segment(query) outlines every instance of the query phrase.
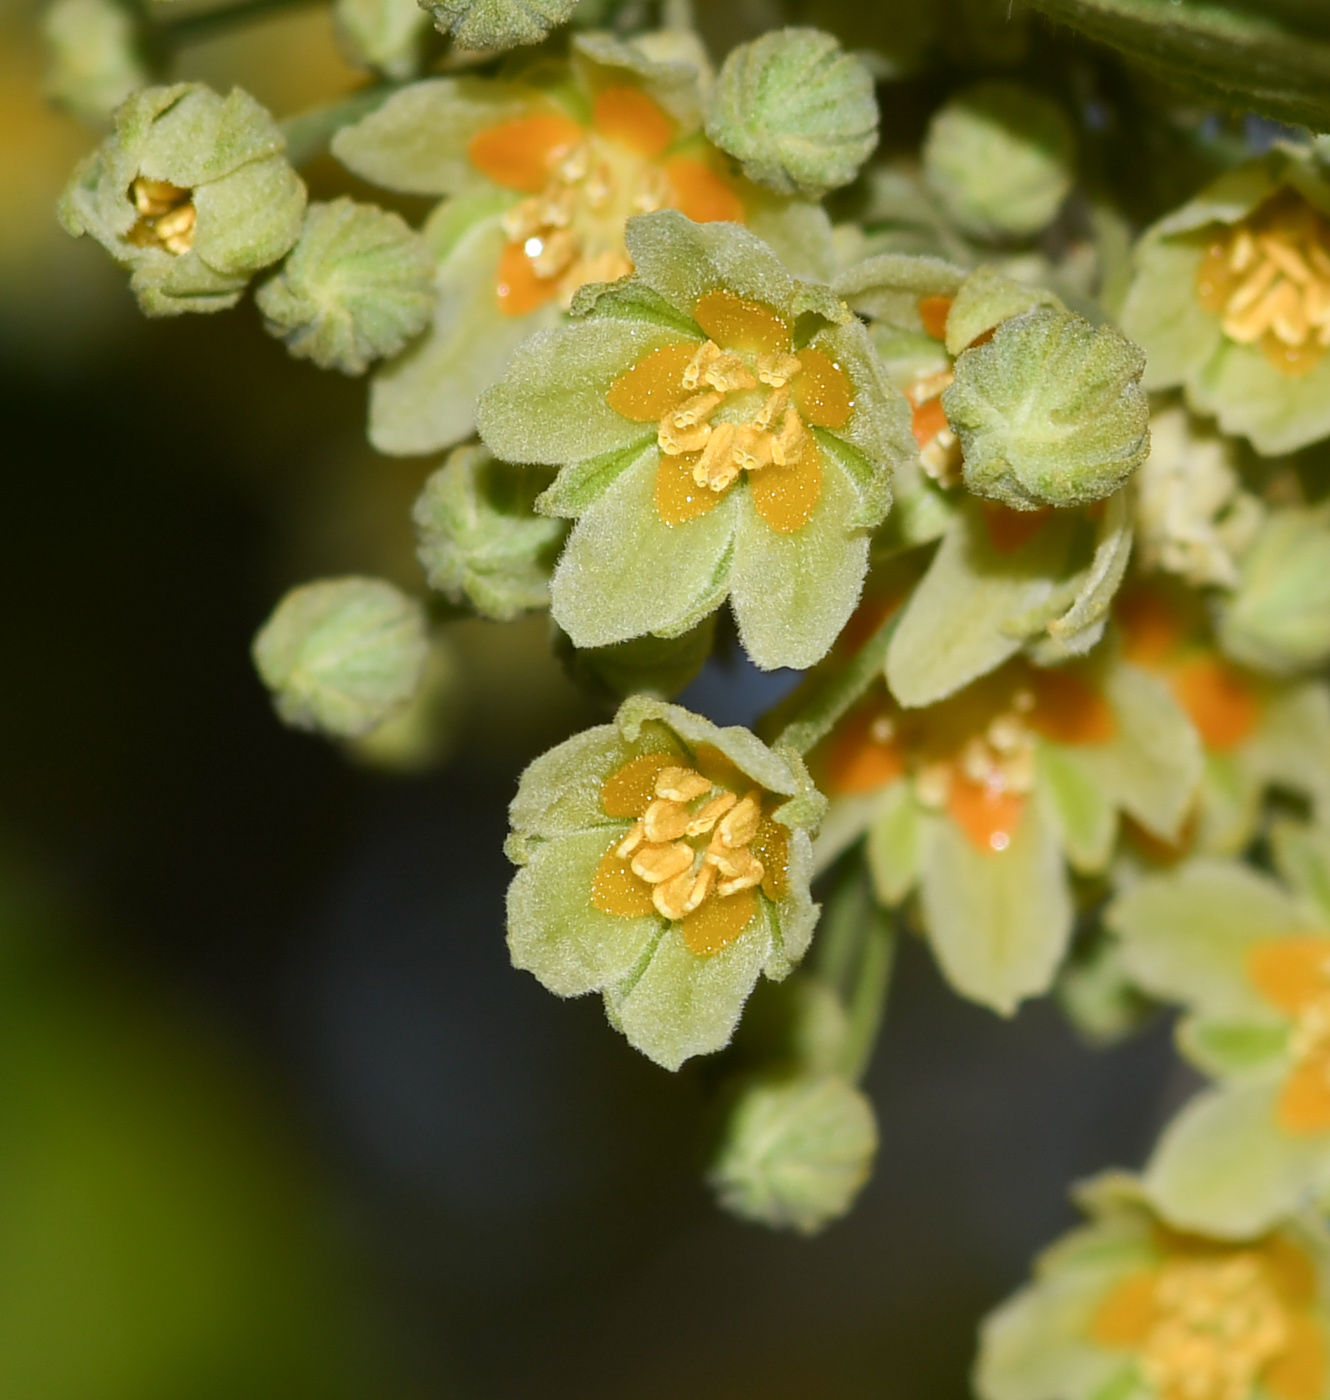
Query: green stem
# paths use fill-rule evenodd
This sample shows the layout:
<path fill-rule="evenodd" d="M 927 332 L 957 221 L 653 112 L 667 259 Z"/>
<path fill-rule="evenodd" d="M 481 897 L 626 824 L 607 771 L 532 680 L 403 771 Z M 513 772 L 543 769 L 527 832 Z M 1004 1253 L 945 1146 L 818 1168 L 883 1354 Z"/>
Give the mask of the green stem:
<path fill-rule="evenodd" d="M 827 671 L 822 677 L 813 679 L 808 692 L 794 718 L 786 723 L 775 740 L 776 745 L 790 746 L 804 755 L 825 736 L 882 673 L 888 648 L 900 614 L 894 613 L 847 664 Z"/>
<path fill-rule="evenodd" d="M 336 102 L 307 110 L 285 119 L 279 124 L 287 143 L 287 157 L 293 166 L 301 167 L 325 153 L 332 138 L 338 130 L 369 115 L 406 84 L 395 82 L 381 82 L 367 86 Z"/>
<path fill-rule="evenodd" d="M 896 936 L 893 920 L 886 910 L 874 903 L 868 912 L 863 930 L 859 964 L 853 992 L 848 1005 L 848 1028 L 840 1066 L 846 1078 L 855 1083 L 862 1078 L 872 1058 L 884 1016 L 888 989 L 894 963 Z"/>
<path fill-rule="evenodd" d="M 325 2 L 325 0 L 242 0 L 238 3 L 179 15 L 157 13 L 168 8 L 164 3 L 148 7 L 151 24 L 174 49 L 207 40 L 217 35 L 284 11 Z"/>

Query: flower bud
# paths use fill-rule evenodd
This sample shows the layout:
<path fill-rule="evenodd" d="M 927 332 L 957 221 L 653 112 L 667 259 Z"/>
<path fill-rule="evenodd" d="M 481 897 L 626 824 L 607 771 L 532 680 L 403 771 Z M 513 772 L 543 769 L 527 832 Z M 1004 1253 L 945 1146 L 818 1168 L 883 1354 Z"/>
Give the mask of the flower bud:
<path fill-rule="evenodd" d="M 289 591 L 254 640 L 253 655 L 259 674 L 271 692 L 279 717 L 290 726 L 353 739 L 368 733 L 407 705 L 419 685 L 429 646 L 424 608 L 384 580 L 350 577 L 311 583 Z"/>
<path fill-rule="evenodd" d="M 541 42 L 553 28 L 567 21 L 575 7 L 576 0 L 423 0 L 439 32 L 451 35 L 456 47 L 469 50 L 502 50 Z"/>
<path fill-rule="evenodd" d="M 1238 587 L 1222 608 L 1218 630 L 1221 646 L 1228 655 L 1245 665 L 1276 674 L 1288 674 L 1321 665 L 1330 655 L 1330 524 L 1323 509 L 1292 508 L 1271 513 L 1243 559 Z"/>
<path fill-rule="evenodd" d="M 768 33 L 731 51 L 722 68 L 706 123 L 707 136 L 718 146 L 742 162 L 747 178 L 784 194 L 799 192 L 814 196 L 850 183 L 877 144 L 878 112 L 869 71 L 859 59 L 842 51 L 834 36 L 811 28 L 789 28 Z"/>
<path fill-rule="evenodd" d="M 926 181 L 952 221 L 969 234 L 981 238 L 1026 237 L 1036 234 L 1054 220 L 1073 183 L 1075 149 L 1072 129 L 1058 104 L 1038 93 L 1010 82 L 986 82 L 964 91 L 941 108 L 934 116 L 922 151 Z"/>
<path fill-rule="evenodd" d="M 354 375 L 363 373 L 373 359 L 393 355 L 428 324 L 434 309 L 434 267 L 425 241 L 396 214 L 345 198 L 309 206 L 301 236 L 280 271 L 260 287 L 255 298 L 270 333 L 284 340 L 294 357 L 311 359 L 318 367 Z"/>
<path fill-rule="evenodd" d="M 811 1235 L 847 1213 L 870 1173 L 877 1148 L 877 1131 L 872 1106 L 862 1093 L 837 1075 L 753 1079 L 743 1087 L 728 1116 L 723 1140 L 708 1178 L 723 1207 L 738 1217 Z"/>
<path fill-rule="evenodd" d="M 532 503 L 547 481 L 540 472 L 496 460 L 483 446 L 457 448 L 427 482 L 413 512 L 419 539 L 419 555 L 429 583 L 456 604 L 471 604 L 483 617 L 507 621 L 525 611 L 548 606 L 550 573 L 566 528 L 561 521 L 536 514 Z"/>
<path fill-rule="evenodd" d="M 252 273 L 280 259 L 298 238 L 306 200 L 304 185 L 284 158 L 285 141 L 269 113 L 244 91 L 235 88 L 225 99 L 200 84 L 187 83 L 138 91 L 116 111 L 114 133 L 80 164 L 60 203 L 60 219 L 72 236 L 91 235 L 131 272 L 131 287 L 147 315 L 171 315 L 189 311 L 215 312 L 236 305 Z"/>
<path fill-rule="evenodd" d="M 453 646 L 441 635 L 432 639 L 420 683 L 407 704 L 367 733 L 347 742 L 345 749 L 353 760 L 365 767 L 396 774 L 418 774 L 437 768 L 452 754 L 459 738 L 463 720 L 464 686 L 461 666 Z"/>
<path fill-rule="evenodd" d="M 1018 510 L 1084 505 L 1115 493 L 1146 457 L 1149 449 L 1149 404 L 1139 382 L 1146 361 L 1142 351 L 1111 325 L 1096 327 L 1066 310 L 1041 306 L 1003 322 L 988 343 L 964 352 L 955 363 L 955 381 L 941 396 L 947 420 L 962 442 L 964 483 L 974 493 Z"/>
<path fill-rule="evenodd" d="M 123 100 L 150 81 L 141 24 L 135 12 L 117 0 L 54 0 L 43 16 L 43 32 L 48 60 L 44 89 L 50 99 L 90 124 L 103 125 Z"/>
<path fill-rule="evenodd" d="M 399 81 L 411 78 L 419 71 L 430 26 L 429 15 L 413 0 L 334 0 L 333 15 L 338 37 L 351 62 Z"/>

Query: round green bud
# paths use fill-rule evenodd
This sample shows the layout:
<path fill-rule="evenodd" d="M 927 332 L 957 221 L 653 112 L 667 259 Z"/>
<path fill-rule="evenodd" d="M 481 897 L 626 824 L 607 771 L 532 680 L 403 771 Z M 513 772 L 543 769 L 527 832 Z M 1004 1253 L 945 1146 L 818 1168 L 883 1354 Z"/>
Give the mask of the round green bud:
<path fill-rule="evenodd" d="M 1073 183 L 1075 166 L 1075 139 L 1070 125 L 1058 104 L 1045 96 L 1009 82 L 986 82 L 971 88 L 949 101 L 933 116 L 922 152 L 926 180 L 951 220 L 969 234 L 982 238 L 1027 237 L 1038 233 L 1055 218 Z"/>
<path fill-rule="evenodd" d="M 465 689 L 461 664 L 455 650 L 446 637 L 438 635 L 431 642 L 419 686 L 407 704 L 369 732 L 347 742 L 344 747 L 353 760 L 369 769 L 398 774 L 419 774 L 436 768 L 452 755 L 459 738 L 463 720 Z"/>
<path fill-rule="evenodd" d="M 1221 608 L 1218 633 L 1222 649 L 1238 662 L 1273 674 L 1290 674 L 1320 666 L 1330 655 L 1330 521 L 1324 508 L 1290 508 L 1270 513 L 1242 560 L 1240 582 Z"/>
<path fill-rule="evenodd" d="M 123 100 L 150 81 L 142 23 L 139 14 L 117 0 L 54 0 L 43 16 L 42 29 L 47 51 L 47 67 L 43 89 L 51 100 L 94 126 L 106 123 Z"/>
<path fill-rule="evenodd" d="M 430 14 L 438 31 L 451 35 L 457 47 L 469 50 L 502 50 L 541 42 L 551 30 L 569 19 L 577 0 L 422 0 L 423 6 Z"/>
<path fill-rule="evenodd" d="M 354 375 L 363 373 L 373 359 L 393 355 L 427 326 L 435 310 L 434 263 L 424 239 L 394 213 L 344 197 L 310 206 L 300 238 L 279 272 L 260 287 L 255 298 L 270 333 L 283 340 L 294 357 L 311 359 L 317 366 Z"/>
<path fill-rule="evenodd" d="M 425 40 L 430 31 L 430 18 L 415 0 L 334 0 L 333 15 L 336 31 L 342 47 L 352 62 L 398 81 L 406 80 L 419 73 L 425 53 Z"/>
<path fill-rule="evenodd" d="M 299 237 L 306 201 L 305 187 L 284 156 L 285 142 L 271 115 L 247 93 L 235 88 L 225 99 L 203 85 L 189 83 L 139 90 L 116 110 L 114 131 L 77 169 L 58 209 L 62 224 L 72 236 L 91 235 L 131 272 L 131 287 L 147 315 L 171 315 L 189 311 L 211 312 L 234 306 L 253 273 L 281 259 Z"/>
<path fill-rule="evenodd" d="M 872 1107 L 861 1091 L 834 1074 L 802 1077 L 754 1079 L 742 1089 L 728 1116 L 723 1141 L 708 1177 L 722 1206 L 732 1214 L 770 1226 L 812 1234 L 848 1212 L 870 1173 L 877 1146 L 877 1130 Z"/>
<path fill-rule="evenodd" d="M 850 183 L 878 143 L 878 112 L 870 72 L 858 58 L 844 52 L 832 35 L 809 27 L 775 30 L 731 51 L 720 72 L 706 122 L 706 133 L 713 143 L 740 161 L 747 178 L 783 194 L 802 193 L 814 196 Z"/>
<path fill-rule="evenodd" d="M 412 512 L 419 538 L 419 555 L 429 583 L 456 604 L 468 604 L 484 617 L 504 621 L 549 604 L 549 580 L 566 527 L 562 521 L 537 514 L 533 502 L 549 478 L 539 471 L 498 461 L 482 445 L 457 448 L 429 479 Z"/>
<path fill-rule="evenodd" d="M 1019 510 L 1085 505 L 1114 494 L 1149 454 L 1149 404 L 1140 384 L 1145 355 L 1112 325 L 1095 326 L 1062 308 L 1040 306 L 1000 323 L 989 342 L 963 352 L 955 363 L 955 381 L 942 395 L 943 412 L 962 443 L 964 482 L 971 492 Z"/>
<path fill-rule="evenodd" d="M 278 715 L 290 726 L 353 739 L 368 733 L 404 708 L 418 689 L 429 646 L 425 613 L 421 605 L 384 580 L 350 577 L 316 582 L 292 589 L 283 599 L 255 638 L 252 655 L 260 675 L 271 692 Z"/>

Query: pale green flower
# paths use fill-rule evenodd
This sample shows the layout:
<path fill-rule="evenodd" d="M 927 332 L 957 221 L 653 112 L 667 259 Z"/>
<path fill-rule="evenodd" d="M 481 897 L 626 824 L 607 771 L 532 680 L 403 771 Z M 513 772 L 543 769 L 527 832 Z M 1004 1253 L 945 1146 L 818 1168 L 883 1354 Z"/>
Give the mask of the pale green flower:
<path fill-rule="evenodd" d="M 869 534 L 889 509 L 891 467 L 913 455 L 906 402 L 883 382 L 866 332 L 828 288 L 795 280 L 761 240 L 732 224 L 698 225 L 664 210 L 630 222 L 627 238 L 636 276 L 582 297 L 574 324 L 532 337 L 512 357 L 502 379 L 479 401 L 478 420 L 485 443 L 502 458 L 563 468 L 537 508 L 577 520 L 552 581 L 553 615 L 578 647 L 600 647 L 648 633 L 668 637 L 687 631 L 729 597 L 744 647 L 759 667 L 806 667 L 824 655 L 855 606 L 867 566 Z"/>
<path fill-rule="evenodd" d="M 1065 1236 L 1037 1258 L 1033 1281 L 989 1315 L 983 1324 L 974 1381 L 979 1400 L 1102 1400 L 1106 1397 L 1163 1400 L 1321 1400 L 1327 1392 L 1327 1344 L 1330 1340 L 1330 1250 L 1323 1225 L 1310 1215 L 1284 1221 L 1260 1238 L 1238 1242 L 1179 1232 L 1152 1211 L 1134 1177 L 1110 1172 L 1080 1187 L 1075 1197 L 1091 1221 Z"/>
<path fill-rule="evenodd" d="M 920 709 L 903 709 L 880 686 L 857 706 L 810 757 L 810 766 L 831 802 L 815 851 L 820 869 L 866 832 L 866 856 L 879 899 L 896 906 L 917 890 L 923 926 L 945 975 L 960 993 L 1009 1015 L 1022 999 L 1047 991 L 1065 955 L 1075 913 L 1069 873 L 1096 874 L 1106 871 L 1117 841 L 1121 812 L 1164 841 L 1178 838 L 1201 773 L 1201 750 L 1189 722 L 1163 682 L 1105 652 L 1088 660 L 1046 671 L 1015 660 L 940 704 Z"/>
<path fill-rule="evenodd" d="M 1148 229 L 1136 250 L 1136 276 L 1120 316 L 1124 331 L 1145 349 L 1148 359 L 1144 382 L 1148 390 L 1183 386 L 1190 406 L 1198 413 L 1215 416 L 1225 432 L 1248 437 L 1258 452 L 1271 455 L 1292 451 L 1330 434 L 1330 221 L 1330 182 L 1307 151 L 1281 146 L 1260 159 L 1227 172 L 1189 203 Z"/>
<path fill-rule="evenodd" d="M 824 275 L 832 262 L 830 224 L 813 204 L 778 198 L 731 174 L 728 162 L 700 133 L 708 73 L 705 56 L 674 34 L 651 34 L 625 43 L 601 34 L 580 34 L 573 38 L 570 58 L 493 80 L 470 77 L 429 79 L 404 88 L 366 118 L 337 132 L 332 151 L 353 174 L 400 193 L 444 197 L 422 228 L 436 263 L 436 298 L 432 331 L 374 377 L 370 406 L 370 439 L 380 451 L 396 454 L 426 453 L 454 445 L 473 434 L 476 397 L 496 380 L 515 348 L 533 331 L 557 325 L 581 285 L 615 279 L 631 270 L 623 239 L 626 219 L 642 211 L 673 206 L 699 222 L 725 220 L 744 223 L 776 246 L 782 257 L 802 275 Z"/>
<path fill-rule="evenodd" d="M 1167 1128 L 1146 1170 L 1145 1183 L 1153 1203 L 1178 1226 L 1231 1237 L 1254 1234 L 1330 1189 L 1330 887 L 1330 838 L 1324 830 L 1285 824 L 1276 829 L 1273 847 L 1283 884 L 1240 864 L 1199 859 L 1140 881 L 1114 902 L 1105 917 L 1122 941 L 1123 958 L 1132 977 L 1145 991 L 1186 1008 L 1177 1032 L 1180 1050 L 1220 1083 L 1193 1098 Z"/>
<path fill-rule="evenodd" d="M 601 991 L 610 1020 L 643 1053 L 668 1069 L 726 1045 L 759 974 L 782 979 L 807 949 L 817 914 L 808 890 L 812 861 L 810 836 L 825 806 L 794 751 L 772 751 L 744 728 L 721 728 L 674 705 L 636 696 L 621 705 L 614 723 L 579 733 L 528 767 L 510 810 L 509 856 L 520 868 L 508 895 L 508 945 L 515 966 L 528 970 L 560 997 Z"/>
<path fill-rule="evenodd" d="M 47 50 L 47 68 L 43 84 L 47 96 L 87 122 L 104 126 L 121 102 L 150 81 L 143 22 L 137 8 L 117 0 L 53 0 L 42 16 L 42 31 Z"/>
<path fill-rule="evenodd" d="M 201 84 L 186 84 L 140 90 L 116 111 L 114 133 L 78 167 L 60 203 L 60 221 L 71 235 L 92 234 L 131 275 L 131 287 L 147 315 L 172 315 L 187 311 L 216 311 L 234 306 L 254 272 L 279 260 L 299 237 L 306 199 L 304 185 L 284 157 L 285 141 L 269 113 L 239 88 L 224 99 Z"/>

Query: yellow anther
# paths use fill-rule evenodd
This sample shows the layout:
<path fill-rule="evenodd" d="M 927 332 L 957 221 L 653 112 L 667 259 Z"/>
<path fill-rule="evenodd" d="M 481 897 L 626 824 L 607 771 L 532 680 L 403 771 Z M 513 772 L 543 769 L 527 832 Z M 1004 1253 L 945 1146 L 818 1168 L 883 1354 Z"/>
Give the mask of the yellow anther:
<path fill-rule="evenodd" d="M 709 792 L 712 786 L 711 782 L 691 769 L 682 767 L 667 767 L 658 775 L 655 786 L 657 796 L 677 802 L 689 802 Z"/>
<path fill-rule="evenodd" d="M 757 382 L 749 372 L 741 357 L 735 354 L 723 352 L 715 357 L 708 366 L 704 375 L 706 382 L 723 394 L 755 388 Z"/>
<path fill-rule="evenodd" d="M 544 237 L 540 251 L 529 258 L 537 277 L 552 279 L 568 268 L 575 258 L 577 250 L 574 238 L 567 229 L 556 228 Z"/>
<path fill-rule="evenodd" d="M 733 455 L 736 466 L 744 470 L 759 470 L 772 462 L 773 440 L 770 433 L 762 430 L 752 424 L 739 425 L 736 435 L 733 450 Z"/>
<path fill-rule="evenodd" d="M 736 805 L 737 797 L 731 792 L 720 792 L 694 814 L 685 833 L 689 836 L 697 836 L 711 831 L 717 821 L 727 812 Z"/>
<path fill-rule="evenodd" d="M 785 411 L 784 420 L 780 431 L 772 440 L 772 461 L 778 466 L 790 465 L 800 460 L 804 453 L 808 440 L 808 433 L 800 417 L 792 407 Z"/>
<path fill-rule="evenodd" d="M 767 353 L 758 356 L 755 362 L 759 381 L 774 387 L 783 387 L 799 373 L 802 368 L 801 361 L 793 354 Z"/>
<path fill-rule="evenodd" d="M 138 177 L 133 183 L 131 193 L 137 212 L 145 218 L 156 219 L 180 205 L 189 198 L 189 191 L 166 181 Z"/>
<path fill-rule="evenodd" d="M 639 819 L 615 849 L 615 855 L 622 859 L 628 858 L 645 841 L 645 831 L 643 822 Z"/>
<path fill-rule="evenodd" d="M 722 352 L 714 342 L 708 340 L 700 346 L 682 375 L 681 384 L 683 388 L 690 390 L 697 389 L 702 382 L 708 367 L 721 357 Z"/>
<path fill-rule="evenodd" d="M 652 897 L 655 907 L 666 919 L 677 920 L 682 919 L 700 907 L 712 889 L 714 881 L 714 871 L 706 865 L 695 872 L 690 868 L 654 888 Z"/>
<path fill-rule="evenodd" d="M 720 821 L 717 831 L 720 842 L 725 846 L 732 849 L 748 845 L 756 837 L 761 817 L 760 795 L 756 792 L 750 792 Z"/>
<path fill-rule="evenodd" d="M 739 467 L 734 458 L 736 428 L 733 423 L 721 423 L 713 426 L 701 457 L 693 472 L 694 479 L 698 484 L 717 492 L 727 489 L 738 475 Z"/>
<path fill-rule="evenodd" d="M 1267 234 L 1261 236 L 1259 242 L 1261 250 L 1277 269 L 1301 286 L 1312 281 L 1312 274 L 1306 263 L 1293 246 L 1279 237 Z"/>
<path fill-rule="evenodd" d="M 918 378 L 904 393 L 913 408 L 938 397 L 954 380 L 954 372 L 949 368 Z"/>
<path fill-rule="evenodd" d="M 715 392 L 697 394 L 665 417 L 677 428 L 682 429 L 695 426 L 705 420 L 722 403 L 722 395 Z"/>
<path fill-rule="evenodd" d="M 642 819 L 647 841 L 655 843 L 675 841 L 685 834 L 691 817 L 687 807 L 682 803 L 658 797 L 650 803 Z"/>
<path fill-rule="evenodd" d="M 693 849 L 681 841 L 670 845 L 645 845 L 638 850 L 631 862 L 631 871 L 649 884 L 659 884 L 672 879 L 691 867 L 694 857 Z"/>
<path fill-rule="evenodd" d="M 768 396 L 754 421 L 755 426 L 761 429 L 770 429 L 775 422 L 779 421 L 789 406 L 791 399 L 791 390 L 787 387 L 781 386 Z"/>

